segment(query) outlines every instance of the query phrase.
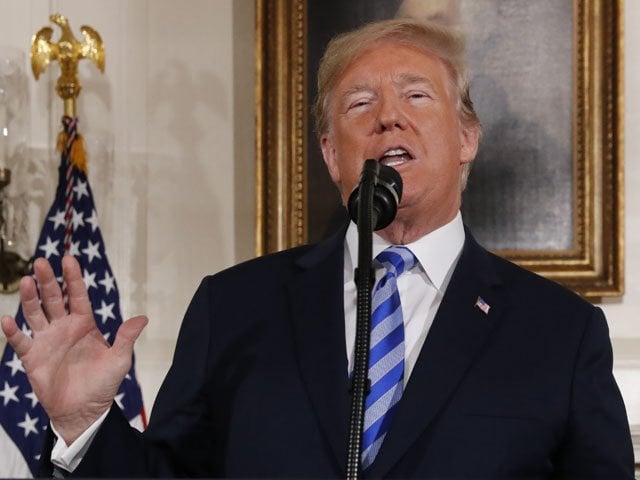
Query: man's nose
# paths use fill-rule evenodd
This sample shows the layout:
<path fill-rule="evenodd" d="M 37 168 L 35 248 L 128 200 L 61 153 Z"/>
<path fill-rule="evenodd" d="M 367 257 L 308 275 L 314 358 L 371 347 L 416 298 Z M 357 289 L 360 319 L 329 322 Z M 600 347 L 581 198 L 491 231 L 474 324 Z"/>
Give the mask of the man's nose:
<path fill-rule="evenodd" d="M 380 133 L 398 128 L 399 129 L 405 129 L 407 124 L 405 115 L 400 104 L 400 100 L 396 98 L 384 98 L 380 103 L 376 123 L 376 129 L 377 133 Z"/>

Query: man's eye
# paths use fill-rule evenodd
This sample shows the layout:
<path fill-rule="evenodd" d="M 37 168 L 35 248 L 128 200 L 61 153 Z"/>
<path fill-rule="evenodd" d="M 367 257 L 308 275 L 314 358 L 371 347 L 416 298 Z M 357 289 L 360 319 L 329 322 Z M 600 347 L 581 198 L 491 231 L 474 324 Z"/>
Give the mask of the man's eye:
<path fill-rule="evenodd" d="M 363 107 L 369 104 L 371 102 L 367 99 L 362 99 L 355 101 L 350 104 L 349 109 L 353 109 L 356 108 Z"/>
<path fill-rule="evenodd" d="M 427 93 L 423 92 L 417 92 L 413 91 L 408 94 L 408 97 L 411 99 L 419 99 L 428 98 L 429 96 Z"/>

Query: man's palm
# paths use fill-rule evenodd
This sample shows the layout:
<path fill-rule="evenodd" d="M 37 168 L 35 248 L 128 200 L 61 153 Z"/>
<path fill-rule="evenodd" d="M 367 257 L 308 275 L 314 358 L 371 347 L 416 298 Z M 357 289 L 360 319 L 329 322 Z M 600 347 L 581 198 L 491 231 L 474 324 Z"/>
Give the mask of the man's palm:
<path fill-rule="evenodd" d="M 110 347 L 96 326 L 87 291 L 77 261 L 71 257 L 65 257 L 62 262 L 64 279 L 67 287 L 69 309 L 67 313 L 59 285 L 48 262 L 42 258 L 35 261 L 34 269 L 40 292 L 39 300 L 35 281 L 29 277 L 23 278 L 20 284 L 20 295 L 24 316 L 33 334 L 31 339 L 21 331 L 12 317 L 5 316 L 2 320 L 2 328 L 8 340 L 21 359 L 35 394 L 58 432 L 69 445 L 101 415 L 110 408 L 119 386 L 130 367 L 134 343 L 147 322 L 146 317 L 134 317 L 123 324 L 118 331 L 114 344 Z"/>

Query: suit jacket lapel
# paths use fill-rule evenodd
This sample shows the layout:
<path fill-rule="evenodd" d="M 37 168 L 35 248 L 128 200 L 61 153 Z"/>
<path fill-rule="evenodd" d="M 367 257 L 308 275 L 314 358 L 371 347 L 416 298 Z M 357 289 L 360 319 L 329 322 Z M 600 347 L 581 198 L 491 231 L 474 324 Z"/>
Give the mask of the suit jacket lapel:
<path fill-rule="evenodd" d="M 373 477 L 383 477 L 410 447 L 420 434 L 427 428 L 447 402 L 481 350 L 506 307 L 506 300 L 500 292 L 498 280 L 488 253 L 479 246 L 467 231 L 464 249 L 407 385 L 395 416 L 379 453 L 367 475 Z M 475 305 L 479 296 L 491 307 L 487 314 Z"/>
<path fill-rule="evenodd" d="M 318 422 L 334 452 L 338 466 L 344 471 L 345 467 L 348 429 L 348 414 L 350 402 L 345 341 L 344 306 L 343 241 L 345 231 L 341 231 L 309 252 L 297 261 L 300 271 L 289 285 L 290 305 L 300 371 L 311 402 L 316 413 Z"/>

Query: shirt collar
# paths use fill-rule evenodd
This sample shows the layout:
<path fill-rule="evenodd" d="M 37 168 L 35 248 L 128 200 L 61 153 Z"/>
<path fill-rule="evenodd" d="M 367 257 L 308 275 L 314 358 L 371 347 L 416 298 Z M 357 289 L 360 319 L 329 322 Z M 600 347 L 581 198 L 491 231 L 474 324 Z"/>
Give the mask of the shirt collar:
<path fill-rule="evenodd" d="M 459 256 L 463 248 L 465 237 L 464 228 L 460 212 L 459 211 L 452 221 L 415 241 L 406 245 L 414 254 L 432 283 L 438 290 L 442 290 L 443 285 Z M 345 253 L 349 256 L 345 257 L 345 268 L 348 261 L 352 265 L 348 267 L 351 271 L 357 264 L 358 238 L 357 225 L 351 221 L 345 237 Z M 391 244 L 374 232 L 372 248 L 374 258 Z"/>

